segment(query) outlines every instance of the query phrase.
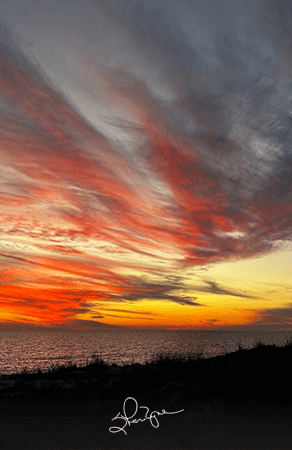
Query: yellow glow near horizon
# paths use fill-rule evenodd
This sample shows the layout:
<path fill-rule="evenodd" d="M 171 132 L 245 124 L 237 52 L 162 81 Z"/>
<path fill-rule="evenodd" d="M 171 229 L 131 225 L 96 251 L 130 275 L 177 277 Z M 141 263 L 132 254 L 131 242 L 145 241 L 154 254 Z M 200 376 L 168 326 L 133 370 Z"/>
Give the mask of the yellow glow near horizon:
<path fill-rule="evenodd" d="M 98 321 L 114 325 L 142 328 L 167 328 L 228 327 L 235 325 L 247 325 L 257 319 L 259 313 L 263 310 L 287 306 L 291 301 L 292 288 L 291 281 L 291 249 L 277 252 L 257 258 L 222 263 L 207 267 L 202 270 L 189 272 L 185 277 L 185 291 L 180 292 L 181 298 L 187 297 L 202 306 L 195 306 L 181 305 L 174 302 L 146 299 L 133 302 L 125 302 L 120 306 L 115 303 L 108 303 L 103 310 L 102 304 L 97 308 L 104 317 Z M 222 293 L 208 292 L 203 290 L 208 288 L 207 281 L 213 281 L 222 289 Z M 150 310 L 153 316 L 142 315 Z M 231 295 L 227 292 L 237 293 L 238 295 Z M 143 314 L 134 314 L 137 310 Z M 82 318 L 91 319 L 88 315 Z M 111 313 L 111 308 L 117 310 Z M 117 313 L 120 308 L 123 312 Z M 81 314 L 75 317 L 81 318 Z M 133 270 L 128 272 L 133 274 Z"/>

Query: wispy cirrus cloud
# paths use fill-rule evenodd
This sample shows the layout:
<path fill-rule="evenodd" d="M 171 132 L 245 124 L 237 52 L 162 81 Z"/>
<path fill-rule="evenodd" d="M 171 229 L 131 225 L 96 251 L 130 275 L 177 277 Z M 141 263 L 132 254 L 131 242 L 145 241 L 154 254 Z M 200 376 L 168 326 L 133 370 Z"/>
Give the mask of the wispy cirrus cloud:
<path fill-rule="evenodd" d="M 163 2 L 158 9 L 154 6 L 108 2 L 85 2 L 87 9 L 75 2 L 70 12 L 62 2 L 56 11 L 44 3 L 40 4 L 44 29 L 50 29 L 50 20 L 56 19 L 60 40 L 67 47 L 72 70 L 63 72 L 61 76 L 80 92 L 80 105 L 52 81 L 41 64 L 13 37 L 9 27 L 0 25 L 0 89 L 1 177 L 0 209 L 2 214 L 0 230 L 2 307 L 16 309 L 24 316 L 33 314 L 46 324 L 72 321 L 76 314 L 90 314 L 96 302 L 130 303 L 145 300 L 161 300 L 187 306 L 204 306 L 199 297 L 192 297 L 189 292 L 231 296 L 248 300 L 254 296 L 203 278 L 200 285 L 190 287 L 183 276 L 176 282 L 169 277 L 190 267 L 264 255 L 291 240 L 292 222 L 291 108 L 290 79 L 292 65 L 289 15 L 280 1 L 278 9 L 271 1 L 265 11 L 261 2 L 252 3 L 250 12 L 237 2 L 224 6 L 225 25 L 221 21 L 223 12 L 199 3 L 185 5 L 200 31 L 188 29 L 188 18 L 173 5 L 168 10 Z M 233 19 L 246 24 L 246 30 L 236 33 L 231 25 Z M 72 36 L 69 23 L 75 23 L 77 32 Z M 89 114 L 91 101 L 95 102 L 95 114 Z M 96 319 L 107 314 L 102 310 L 91 317 Z M 44 42 L 45 32 L 39 30 L 40 42 Z M 98 114 L 99 104 L 103 112 Z"/>

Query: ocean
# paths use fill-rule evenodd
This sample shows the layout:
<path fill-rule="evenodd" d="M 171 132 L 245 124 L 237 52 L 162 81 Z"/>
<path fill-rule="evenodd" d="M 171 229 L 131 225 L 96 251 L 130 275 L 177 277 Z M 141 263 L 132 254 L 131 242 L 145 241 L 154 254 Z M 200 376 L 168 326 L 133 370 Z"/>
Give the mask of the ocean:
<path fill-rule="evenodd" d="M 224 331 L 213 330 L 201 331 L 155 330 L 118 330 L 88 331 L 10 331 L 0 331 L 0 374 L 8 374 L 21 372 L 25 367 L 29 372 L 38 368 L 45 370 L 55 365 L 61 365 L 73 362 L 80 366 L 86 364 L 93 354 L 100 356 L 104 361 L 121 365 L 129 363 L 144 363 L 153 359 L 157 354 L 162 353 L 172 355 L 190 355 L 200 351 L 206 358 L 237 350 L 239 343 L 244 348 L 252 348 L 257 342 L 274 343 L 282 346 L 291 336 L 291 332 L 287 331 L 278 332 Z"/>

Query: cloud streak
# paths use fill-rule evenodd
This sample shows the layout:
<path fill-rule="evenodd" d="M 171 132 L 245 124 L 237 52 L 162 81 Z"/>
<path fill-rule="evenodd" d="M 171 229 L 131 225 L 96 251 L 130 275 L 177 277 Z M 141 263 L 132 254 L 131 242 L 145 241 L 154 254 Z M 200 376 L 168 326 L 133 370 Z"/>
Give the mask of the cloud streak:
<path fill-rule="evenodd" d="M 89 315 L 95 303 L 130 303 L 146 300 L 160 300 L 186 306 L 204 306 L 199 297 L 190 296 L 189 291 L 249 299 L 255 297 L 232 289 L 225 289 L 215 281 L 203 280 L 203 286 L 186 287 L 183 278 L 175 283 L 170 277 L 189 268 L 264 255 L 291 241 L 292 222 L 291 85 L 291 12 L 280 2 L 276 11 L 272 1 L 265 12 L 262 2 L 254 2 L 250 12 L 227 2 L 223 9 L 228 21 L 221 25 L 222 10 L 185 2 L 186 9 L 198 24 L 197 31 L 189 30 L 183 11 L 176 17 L 175 5 L 167 11 L 163 1 L 158 9 L 149 5 L 87 1 L 84 13 L 76 1 L 70 12 L 62 1 L 59 6 L 61 19 L 66 24 L 76 21 L 77 36 L 68 38 L 69 27 L 60 28 L 60 41 L 70 42 L 73 68 L 67 78 L 81 93 L 80 107 L 51 80 L 44 67 L 20 42 L 8 26 L 0 25 L 0 90 L 1 178 L 0 208 L 2 215 L 0 230 L 2 305 L 7 313 L 16 310 L 24 322 L 29 316 L 44 324 L 64 323 L 78 320 L 83 327 L 86 319 L 74 319 L 76 314 Z M 94 120 L 85 113 L 89 92 L 94 102 L 111 112 L 109 117 L 102 113 Z M 41 2 L 39 11 L 51 11 L 52 16 L 45 25 L 49 30 L 54 10 Z M 234 18 L 241 25 L 237 35 L 231 25 Z M 91 318 L 100 319 L 108 315 L 102 310 Z M 92 26 L 88 15 L 96 17 L 96 27 Z"/>

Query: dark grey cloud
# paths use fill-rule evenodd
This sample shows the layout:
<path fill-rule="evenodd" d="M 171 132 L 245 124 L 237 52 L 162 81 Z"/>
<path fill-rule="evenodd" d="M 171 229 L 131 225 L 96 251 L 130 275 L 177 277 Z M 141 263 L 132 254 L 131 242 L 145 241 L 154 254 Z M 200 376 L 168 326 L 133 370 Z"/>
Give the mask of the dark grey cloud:
<path fill-rule="evenodd" d="M 109 317 L 113 317 L 121 319 L 125 319 L 134 320 L 132 319 L 139 320 L 149 320 L 153 321 L 155 319 L 151 318 L 139 317 L 134 317 L 131 315 L 125 316 L 127 315 L 120 315 L 108 313 L 107 312 L 104 316 L 100 316 L 100 318 Z M 93 318 L 96 316 L 90 316 Z M 96 318 L 98 318 L 97 316 Z"/>
<path fill-rule="evenodd" d="M 23 307 L 24 306 L 28 305 L 39 309 L 48 309 L 49 307 L 48 305 L 40 304 L 39 305 L 40 301 L 39 299 L 26 299 L 22 300 L 14 300 L 10 302 L 10 305 L 18 307 L 19 306 Z M 45 301 L 44 301 L 45 303 L 47 302 Z"/>
<path fill-rule="evenodd" d="M 258 314 L 259 318 L 254 322 L 259 325 L 264 323 L 269 324 L 276 324 L 280 325 L 282 324 L 291 325 L 292 327 L 292 302 L 289 303 L 283 307 L 266 308 L 259 311 Z"/>
<path fill-rule="evenodd" d="M 192 69 L 194 69 L 198 63 L 199 55 L 195 52 L 193 47 L 188 42 L 186 36 L 177 21 L 177 17 L 173 16 L 164 8 L 152 6 L 141 2 L 138 2 L 133 5 L 133 9 L 131 15 L 132 20 L 138 41 L 138 45 L 144 48 L 144 55 L 149 58 L 149 63 L 153 63 L 153 58 L 155 58 L 160 54 L 165 60 L 162 75 L 167 82 L 168 77 L 184 73 L 185 80 Z"/>
<path fill-rule="evenodd" d="M 199 322 L 205 325 L 209 325 L 207 326 L 211 325 L 216 324 L 214 323 L 218 322 L 218 319 L 208 319 L 204 321 L 199 320 Z"/>
<path fill-rule="evenodd" d="M 250 298 L 248 299 L 254 298 L 258 298 L 251 295 L 233 290 L 227 289 L 220 286 L 217 282 L 208 280 L 204 280 L 204 283 L 208 286 L 199 287 L 195 286 L 192 288 L 194 291 L 201 292 L 205 292 L 218 295 L 225 295 L 238 297 L 243 298 Z"/>
<path fill-rule="evenodd" d="M 139 80 L 141 97 L 137 91 L 138 102 L 143 109 L 146 101 L 152 114 L 156 114 L 159 123 L 169 130 L 169 138 L 173 143 L 174 151 L 167 157 L 177 159 L 176 169 L 177 176 L 171 176 L 168 161 L 155 150 L 144 155 L 157 175 L 166 179 L 173 191 L 182 194 L 184 189 L 192 200 L 183 202 L 178 200 L 174 210 L 177 217 L 190 222 L 200 231 L 209 244 L 203 248 L 190 245 L 188 249 L 191 255 L 188 261 L 210 261 L 264 254 L 272 250 L 279 240 L 291 240 L 292 220 L 290 205 L 292 192 L 291 187 L 292 172 L 291 159 L 291 82 L 290 33 L 292 28 L 289 16 L 291 7 L 284 2 L 278 5 L 271 1 L 265 8 L 262 2 L 247 2 L 248 7 L 237 1 L 224 3 L 222 11 L 209 4 L 198 2 L 186 3 L 186 10 L 195 21 L 202 20 L 201 27 L 208 39 L 201 42 L 195 33 L 185 27 L 182 21 L 177 20 L 173 25 L 173 18 L 163 2 L 158 2 L 157 6 L 136 4 L 130 10 L 131 23 L 121 16 L 120 23 L 133 36 L 138 36 L 133 45 L 159 72 L 160 82 L 173 91 L 176 99 L 170 102 L 162 102 L 153 90 L 150 94 L 145 70 L 138 75 L 131 64 L 123 79 L 127 85 Z M 191 201 L 198 197 L 209 199 L 214 196 L 214 213 L 228 220 L 231 229 L 242 231 L 242 236 L 217 235 L 217 223 L 210 220 L 210 214 L 196 210 L 191 214 Z M 175 149 L 176 144 L 174 131 L 193 145 L 193 156 L 182 149 Z M 216 202 L 216 193 L 220 192 L 226 202 Z M 170 80 L 177 79 L 179 74 L 179 88 Z M 109 16 L 114 16 L 113 10 L 107 9 Z M 217 15 L 224 10 L 224 20 Z M 200 154 L 200 161 L 196 159 L 195 154 Z M 119 73 L 119 86 L 123 85 Z"/>
<path fill-rule="evenodd" d="M 88 312 L 88 309 L 86 308 L 81 308 L 67 307 L 69 308 L 64 308 L 60 310 L 66 312 L 70 312 L 73 314 L 71 315 L 78 314 L 84 314 Z"/>
<path fill-rule="evenodd" d="M 122 296 L 123 300 L 130 301 L 130 302 L 137 301 L 144 299 L 151 300 L 158 300 L 174 302 L 183 306 L 185 305 L 192 306 L 202 306 L 201 304 L 195 301 L 196 297 L 191 298 L 182 295 L 178 295 L 178 291 L 182 291 L 184 287 L 183 283 L 178 282 L 179 277 L 175 277 L 173 281 L 168 280 L 161 282 L 153 282 L 146 280 L 136 280 L 131 289 L 131 293 Z"/>
<path fill-rule="evenodd" d="M 106 311 L 110 311 L 126 313 L 134 314 L 144 316 L 142 315 L 153 316 L 157 316 L 160 314 L 150 312 L 148 311 L 137 311 L 121 309 L 113 308 L 110 307 L 102 310 Z"/>

